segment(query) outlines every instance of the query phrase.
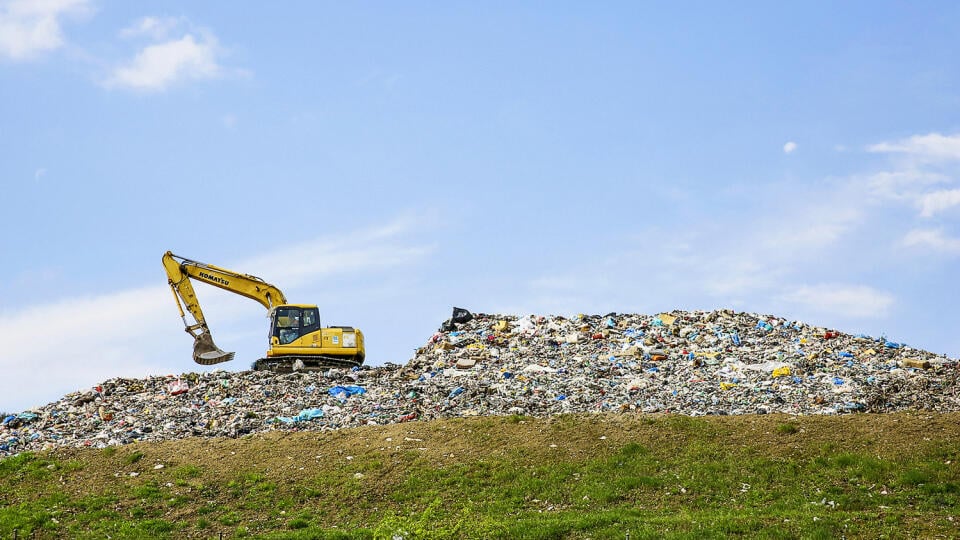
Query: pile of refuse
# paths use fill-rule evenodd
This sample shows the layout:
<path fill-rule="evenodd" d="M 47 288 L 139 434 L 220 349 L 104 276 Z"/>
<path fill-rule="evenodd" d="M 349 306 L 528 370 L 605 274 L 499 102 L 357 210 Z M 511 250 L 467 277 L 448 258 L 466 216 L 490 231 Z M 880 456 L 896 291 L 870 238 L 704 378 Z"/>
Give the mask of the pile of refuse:
<path fill-rule="evenodd" d="M 285 374 L 257 371 L 192 373 L 176 376 L 108 380 L 87 391 L 69 394 L 56 402 L 4 418 L 0 430 L 0 456 L 61 446 L 103 446 L 191 437 L 234 437 L 271 430 L 327 430 L 366 425 L 483 415 L 546 416 L 573 412 L 668 413 L 692 415 L 880 413 L 905 410 L 960 411 L 960 391 L 958 361 L 881 338 L 847 334 L 776 317 L 727 310 L 663 313 L 656 315 L 625 314 L 562 316 L 475 315 L 459 308 L 406 364 Z"/>

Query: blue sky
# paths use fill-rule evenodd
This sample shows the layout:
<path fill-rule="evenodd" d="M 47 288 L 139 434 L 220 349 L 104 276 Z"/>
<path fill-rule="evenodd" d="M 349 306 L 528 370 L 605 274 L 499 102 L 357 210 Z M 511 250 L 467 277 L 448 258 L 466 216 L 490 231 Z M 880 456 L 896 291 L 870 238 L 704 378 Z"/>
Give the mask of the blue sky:
<path fill-rule="evenodd" d="M 266 9 L 254 3 L 173 1 L 151 4 L 95 0 L 0 0 L 0 176 L 4 203 L 0 218 L 0 409 L 21 410 L 115 377 L 208 370 L 195 364 L 159 259 L 165 251 L 259 276 L 281 288 L 292 302 L 317 303 L 326 324 L 353 325 L 365 330 L 369 364 L 406 362 L 457 305 L 480 313 L 562 314 L 729 308 L 771 314 L 853 333 L 880 335 L 952 357 L 960 356 L 960 120 L 959 5 L 953 2 L 606 2 L 404 2 L 292 2 Z M 266 350 L 266 313 L 257 303 L 209 287 L 197 286 L 218 346 L 238 355 L 221 369 L 243 370 Z"/>

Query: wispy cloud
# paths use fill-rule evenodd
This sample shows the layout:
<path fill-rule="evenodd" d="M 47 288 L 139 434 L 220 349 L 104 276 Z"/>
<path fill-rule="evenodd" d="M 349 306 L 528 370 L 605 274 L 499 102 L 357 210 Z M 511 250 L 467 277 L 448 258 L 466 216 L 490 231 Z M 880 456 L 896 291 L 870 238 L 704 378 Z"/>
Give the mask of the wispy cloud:
<path fill-rule="evenodd" d="M 410 231 L 399 229 L 392 229 L 389 235 L 383 235 L 381 228 L 363 231 L 337 238 L 322 238 L 287 246 L 265 255 L 239 262 L 238 266 L 245 268 L 256 268 L 271 279 L 290 287 L 295 287 L 311 280 L 338 273 L 352 273 L 362 271 L 376 271 L 410 263 L 428 255 L 436 248 L 431 245 L 405 245 L 396 243 L 396 236 Z"/>
<path fill-rule="evenodd" d="M 865 190 L 870 194 L 883 199 L 911 202 L 916 201 L 918 197 L 934 186 L 951 182 L 951 178 L 944 174 L 926 170 L 920 170 L 911 168 L 877 172 L 869 175 L 862 180 Z"/>
<path fill-rule="evenodd" d="M 35 58 L 42 53 L 60 48 L 65 42 L 61 26 L 62 19 L 68 16 L 86 13 L 89 8 L 89 0 L 10 0 L 0 3 L 0 55 L 16 61 L 23 61 Z"/>
<path fill-rule="evenodd" d="M 956 206 L 960 205 L 960 189 L 954 189 L 950 190 L 944 190 L 927 193 L 920 197 L 921 216 L 926 217 L 931 217 L 936 214 L 944 211 Z"/>
<path fill-rule="evenodd" d="M 223 69 L 218 62 L 218 45 L 215 37 L 208 33 L 196 37 L 190 33 L 180 38 L 146 46 L 128 63 L 115 69 L 104 85 L 109 88 L 125 88 L 143 91 L 162 91 L 174 84 L 186 80 L 214 79 L 222 75 Z"/>
<path fill-rule="evenodd" d="M 930 228 L 928 219 L 937 218 L 938 223 L 950 226 L 959 226 L 954 209 L 960 206 L 960 189 L 949 187 L 957 182 L 960 171 L 960 134 L 950 135 L 932 133 L 924 135 L 918 135 L 895 141 L 877 143 L 866 147 L 869 152 L 886 154 L 901 158 L 893 164 L 895 169 L 874 174 L 867 184 L 872 194 L 885 200 L 912 206 L 917 209 L 916 218 L 895 235 L 900 238 L 899 247 L 921 248 L 929 252 L 954 256 L 960 254 L 960 239 L 954 238 L 943 228 Z"/>
<path fill-rule="evenodd" d="M 797 304 L 805 312 L 811 312 L 818 313 L 821 317 L 878 318 L 885 317 L 894 303 L 894 297 L 889 293 L 864 285 L 834 284 L 818 284 L 816 285 L 801 285 L 781 295 L 780 299 L 788 304 Z"/>
<path fill-rule="evenodd" d="M 785 143 L 783 147 L 783 152 L 787 154 L 793 153 L 798 147 L 797 143 L 793 142 L 794 141 L 790 141 L 786 143 Z"/>
<path fill-rule="evenodd" d="M 98 77 L 102 86 L 148 92 L 162 91 L 185 81 L 217 79 L 227 76 L 250 76 L 247 70 L 225 68 L 221 62 L 226 52 L 211 30 L 194 25 L 185 17 L 144 16 L 119 31 L 119 37 L 125 40 L 145 41 L 129 60 L 114 66 L 105 77 Z M 90 0 L 0 0 L 0 59 L 5 57 L 14 61 L 26 61 L 65 45 L 61 22 L 68 17 L 91 13 Z"/>
<path fill-rule="evenodd" d="M 159 41 L 168 39 L 174 32 L 188 24 L 187 18 L 179 17 L 169 17 L 145 16 L 120 31 L 120 36 L 127 39 L 141 37 L 145 36 L 153 39 Z"/>
<path fill-rule="evenodd" d="M 867 151 L 877 153 L 895 153 L 907 155 L 923 161 L 955 161 L 960 160 L 960 135 L 943 135 L 936 132 L 924 135 L 916 135 L 902 140 L 878 143 L 868 146 Z"/>
<path fill-rule="evenodd" d="M 936 252 L 952 255 L 960 255 L 960 238 L 949 237 L 942 229 L 915 229 L 908 232 L 903 238 L 902 245 L 906 247 L 926 248 Z"/>
<path fill-rule="evenodd" d="M 0 343 L 6 343 L 0 362 L 4 375 L 0 380 L 0 409 L 13 410 L 42 404 L 111 377 L 175 373 L 188 369 L 204 369 L 190 361 L 191 344 L 178 315 L 169 289 L 164 283 L 128 289 L 97 296 L 82 296 L 3 313 L 0 317 Z M 383 226 L 312 240 L 296 245 L 289 245 L 244 261 L 206 261 L 261 275 L 282 286 L 288 292 L 304 288 L 314 292 L 310 284 L 322 283 L 333 277 L 363 273 L 392 277 L 399 268 L 417 263 L 432 254 L 432 246 L 417 244 L 411 237 L 422 230 L 419 222 L 400 219 Z M 251 326 L 243 322 L 253 313 L 260 312 L 259 307 L 243 298 L 200 285 L 197 291 L 218 343 L 250 333 Z M 358 295 L 348 290 L 324 291 L 326 302 L 343 295 L 342 303 Z M 261 322 L 257 319 L 255 328 L 258 337 L 262 335 Z M 234 370 L 238 366 L 219 366 Z"/>
<path fill-rule="evenodd" d="M 42 404 L 28 401 L 49 395 L 45 401 L 108 377 L 163 372 L 162 364 L 149 362 L 151 352 L 165 349 L 154 333 L 157 328 L 173 327 L 163 322 L 161 307 L 164 301 L 170 302 L 169 293 L 161 286 L 128 290 L 94 297 L 79 297 L 50 304 L 34 306 L 0 318 L 0 341 L 6 343 L 2 363 L 5 375 L 0 381 L 0 393 L 3 397 L 2 408 L 23 407 Z"/>
<path fill-rule="evenodd" d="M 888 317 L 897 304 L 896 292 L 863 280 L 862 275 L 837 266 L 866 267 L 872 258 L 889 256 L 889 250 L 897 248 L 901 232 L 885 218 L 900 207 L 916 204 L 922 194 L 934 193 L 930 187 L 952 182 L 948 174 L 897 167 L 883 174 L 831 178 L 801 183 L 766 184 L 764 190 L 749 194 L 756 200 L 739 202 L 756 210 L 702 222 L 673 224 L 669 231 L 648 230 L 637 236 L 647 248 L 632 247 L 605 257 L 594 255 L 590 264 L 571 264 L 566 272 L 533 276 L 526 284 L 542 298 L 565 298 L 606 309 L 637 309 L 651 306 L 657 309 L 733 307 L 849 324 Z M 946 235 L 929 235 L 912 238 L 914 243 L 947 250 L 954 246 Z M 931 195 L 930 211 L 944 209 L 952 197 Z"/>
<path fill-rule="evenodd" d="M 145 16 L 120 31 L 120 38 L 147 41 L 138 52 L 127 62 L 114 68 L 102 84 L 108 88 L 120 88 L 148 92 L 162 91 L 182 82 L 215 79 L 233 75 L 248 75 L 246 71 L 226 68 L 222 65 L 222 59 L 226 52 L 210 29 L 195 25 L 185 17 L 171 17 Z"/>

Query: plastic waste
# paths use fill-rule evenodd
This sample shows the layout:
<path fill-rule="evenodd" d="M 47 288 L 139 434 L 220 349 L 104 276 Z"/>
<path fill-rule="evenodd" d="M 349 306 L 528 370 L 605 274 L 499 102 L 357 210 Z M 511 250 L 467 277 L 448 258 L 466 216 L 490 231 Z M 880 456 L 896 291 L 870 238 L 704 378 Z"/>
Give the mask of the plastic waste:
<path fill-rule="evenodd" d="M 0 455 L 60 446 L 103 446 L 194 437 L 232 437 L 278 429 L 327 430 L 364 425 L 429 420 L 442 417 L 521 414 L 534 416 L 611 411 L 664 412 L 689 415 L 782 413 L 789 414 L 849 414 L 903 410 L 958 411 L 957 360 L 905 346 L 886 338 L 869 340 L 767 315 L 718 310 L 641 314 L 519 316 L 472 314 L 467 322 L 452 322 L 448 330 L 430 333 L 406 363 L 286 374 L 217 371 L 140 379 L 113 378 L 48 404 L 0 418 Z"/>

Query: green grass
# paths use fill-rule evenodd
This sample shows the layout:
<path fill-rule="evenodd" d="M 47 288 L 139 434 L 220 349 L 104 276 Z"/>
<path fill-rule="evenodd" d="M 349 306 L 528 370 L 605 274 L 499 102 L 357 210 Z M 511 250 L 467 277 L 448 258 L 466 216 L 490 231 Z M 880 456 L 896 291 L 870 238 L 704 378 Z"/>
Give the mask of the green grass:
<path fill-rule="evenodd" d="M 221 469 L 216 463 L 181 463 L 135 477 L 108 474 L 140 461 L 145 452 L 138 450 L 119 460 L 113 453 L 90 452 L 90 462 L 28 453 L 0 461 L 0 538 L 20 537 L 127 538 L 252 538 L 461 538 L 602 539 L 677 538 L 851 538 L 959 536 L 958 523 L 949 520 L 960 506 L 960 470 L 954 438 L 913 446 L 907 437 L 902 450 L 871 446 L 870 437 L 854 440 L 840 428 L 835 439 L 810 440 L 786 452 L 780 441 L 804 436 L 794 422 L 771 424 L 765 444 L 734 436 L 721 422 L 681 417 L 637 421 L 616 443 L 592 444 L 600 438 L 582 432 L 606 429 L 575 418 L 561 418 L 549 423 L 533 418 L 508 418 L 451 424 L 459 434 L 447 440 L 471 440 L 470 457 L 455 460 L 408 450 L 351 450 L 351 461 L 334 458 L 301 464 L 280 459 L 240 470 Z M 576 441 L 567 448 L 505 442 L 510 430 L 523 428 L 547 441 Z M 84 480 L 96 467 L 102 467 L 101 483 Z M 307 447 L 303 456 L 328 451 Z M 282 466 L 298 472 L 277 474 Z"/>
<path fill-rule="evenodd" d="M 783 434 L 788 435 L 796 433 L 800 430 L 799 429 L 796 424 L 792 423 L 782 423 L 777 426 L 777 432 Z"/>
<path fill-rule="evenodd" d="M 124 460 L 125 464 L 131 465 L 139 461 L 143 458 L 144 454 L 142 451 L 135 451 L 127 456 Z"/>

